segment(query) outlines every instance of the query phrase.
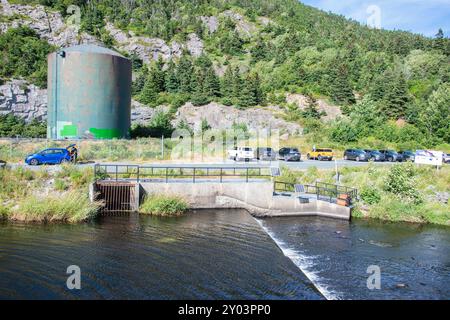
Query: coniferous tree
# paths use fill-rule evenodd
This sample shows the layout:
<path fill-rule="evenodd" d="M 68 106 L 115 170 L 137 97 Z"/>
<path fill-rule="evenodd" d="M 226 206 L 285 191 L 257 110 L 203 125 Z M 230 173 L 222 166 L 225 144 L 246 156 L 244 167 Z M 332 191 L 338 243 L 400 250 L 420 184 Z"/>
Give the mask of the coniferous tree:
<path fill-rule="evenodd" d="M 345 105 L 354 104 L 356 101 L 349 79 L 348 68 L 345 64 L 336 62 L 330 73 L 330 82 L 329 86 L 330 94 L 332 98 L 336 103 Z"/>
<path fill-rule="evenodd" d="M 382 111 L 388 118 L 396 120 L 405 116 L 408 102 L 409 98 L 407 84 L 404 76 L 401 72 L 397 75 L 393 75 L 392 79 L 384 79 L 390 81 L 386 83 L 387 87 L 381 109 Z"/>
<path fill-rule="evenodd" d="M 218 77 L 215 73 L 213 67 L 211 66 L 205 70 L 204 88 L 203 89 L 205 94 L 210 97 L 219 97 L 221 94 L 220 81 Z"/>
<path fill-rule="evenodd" d="M 261 81 L 260 77 L 258 73 L 253 73 L 255 74 L 251 74 L 249 79 L 250 83 L 249 83 L 252 93 L 254 97 L 255 104 L 253 105 L 259 105 L 264 103 L 265 99 L 264 94 L 261 87 Z"/>
<path fill-rule="evenodd" d="M 249 74 L 243 78 L 243 84 L 237 100 L 237 105 L 239 108 L 243 108 L 256 105 L 256 98 L 252 87 L 251 78 Z"/>
<path fill-rule="evenodd" d="M 250 62 L 255 63 L 259 61 L 264 60 L 266 59 L 268 54 L 267 50 L 268 50 L 267 46 L 262 38 L 260 36 L 257 41 L 255 46 L 251 49 L 251 54 L 252 58 Z"/>
<path fill-rule="evenodd" d="M 151 106 L 155 106 L 157 102 L 159 93 L 164 91 L 164 73 L 162 69 L 162 65 L 164 64 L 159 60 L 151 66 L 146 79 L 144 86 L 140 92 L 139 101 L 142 103 L 147 104 Z"/>
<path fill-rule="evenodd" d="M 223 76 L 221 86 L 221 92 L 222 96 L 226 98 L 231 99 L 233 98 L 233 88 L 234 74 L 231 65 L 228 65 L 228 66 Z"/>
<path fill-rule="evenodd" d="M 158 58 L 158 59 L 154 65 L 153 74 L 154 72 L 154 80 L 157 87 L 158 92 L 162 92 L 165 91 L 165 71 L 163 70 L 164 66 L 164 62 L 161 55 Z"/>
<path fill-rule="evenodd" d="M 317 100 L 311 95 L 307 95 L 307 107 L 303 110 L 302 115 L 305 118 L 316 119 L 320 119 L 322 115 L 323 114 L 319 112 L 317 108 Z"/>
<path fill-rule="evenodd" d="M 243 85 L 243 80 L 241 76 L 239 67 L 237 65 L 234 69 L 233 73 L 232 90 L 232 97 L 233 99 L 237 99 L 241 96 L 240 95 Z"/>
<path fill-rule="evenodd" d="M 205 90 L 205 76 L 201 69 L 200 69 L 196 71 L 196 72 L 193 83 L 193 89 L 191 101 L 194 105 L 199 106 L 208 104 L 211 100 L 211 99 L 207 94 Z"/>
<path fill-rule="evenodd" d="M 165 87 L 168 92 L 173 93 L 178 92 L 179 90 L 179 82 L 178 80 L 176 71 L 176 67 L 172 59 L 169 63 L 168 70 L 167 68 L 165 79 Z"/>
<path fill-rule="evenodd" d="M 445 40 L 443 30 L 440 28 L 435 36 L 435 38 L 433 44 L 433 48 L 440 50 L 444 52 L 445 50 Z"/>
<path fill-rule="evenodd" d="M 193 87 L 192 89 L 193 72 L 194 72 L 192 63 L 186 54 L 184 54 L 181 58 L 177 67 L 176 74 L 176 76 L 179 82 L 179 86 L 180 92 L 184 93 L 188 93 L 192 92 Z"/>

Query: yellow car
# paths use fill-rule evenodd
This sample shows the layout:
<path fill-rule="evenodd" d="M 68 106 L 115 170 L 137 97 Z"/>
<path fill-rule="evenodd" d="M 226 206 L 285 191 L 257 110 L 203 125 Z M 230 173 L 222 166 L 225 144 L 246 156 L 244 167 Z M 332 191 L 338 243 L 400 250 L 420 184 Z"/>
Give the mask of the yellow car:
<path fill-rule="evenodd" d="M 332 160 L 334 155 L 332 149 L 326 148 L 317 148 L 319 149 L 314 149 L 307 154 L 307 158 L 308 160 L 313 159 L 320 160 L 318 161 L 326 160 L 330 161 Z"/>

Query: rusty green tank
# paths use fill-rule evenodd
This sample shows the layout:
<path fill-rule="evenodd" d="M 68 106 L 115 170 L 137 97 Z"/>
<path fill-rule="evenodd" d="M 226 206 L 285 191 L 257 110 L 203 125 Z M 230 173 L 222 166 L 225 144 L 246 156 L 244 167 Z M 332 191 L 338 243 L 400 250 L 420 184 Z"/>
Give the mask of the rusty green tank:
<path fill-rule="evenodd" d="M 129 138 L 131 108 L 131 84 L 132 80 L 131 61 L 114 51 L 109 49 L 93 45 L 80 45 L 62 49 L 48 56 L 48 118 L 47 137 L 53 139 L 102 139 Z"/>

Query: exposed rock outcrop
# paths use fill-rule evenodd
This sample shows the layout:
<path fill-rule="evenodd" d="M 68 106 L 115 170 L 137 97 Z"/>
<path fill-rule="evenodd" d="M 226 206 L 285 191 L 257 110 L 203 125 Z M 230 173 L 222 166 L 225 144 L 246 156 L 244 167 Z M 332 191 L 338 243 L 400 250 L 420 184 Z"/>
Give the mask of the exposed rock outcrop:
<path fill-rule="evenodd" d="M 200 18 L 203 23 L 206 27 L 208 31 L 210 34 L 214 33 L 218 30 L 219 26 L 219 22 L 217 17 L 213 16 L 201 16 Z"/>
<path fill-rule="evenodd" d="M 340 116 L 342 116 L 342 112 L 339 106 L 333 105 L 328 103 L 322 99 L 317 99 L 317 108 L 319 112 L 325 111 L 326 115 L 322 117 L 322 120 L 327 121 L 333 120 Z M 292 104 L 296 104 L 301 110 L 305 109 L 308 105 L 307 97 L 301 94 L 287 94 L 286 98 L 286 102 Z"/>
<path fill-rule="evenodd" d="M 244 123 L 250 130 L 261 129 L 278 129 L 281 133 L 298 134 L 302 132 L 302 128 L 298 124 L 288 122 L 273 115 L 281 112 L 280 108 L 276 106 L 272 106 L 264 108 L 249 108 L 244 110 L 240 110 L 230 106 L 225 106 L 214 102 L 204 106 L 193 106 L 190 102 L 178 109 L 174 122 L 175 126 L 179 121 L 183 120 L 195 130 L 200 129 L 202 119 L 205 119 L 212 128 L 217 129 L 224 129 L 231 128 L 234 123 L 239 124 Z"/>
<path fill-rule="evenodd" d="M 27 122 L 36 119 L 41 121 L 46 120 L 47 112 L 47 89 L 41 89 L 22 80 L 14 80 L 0 86 L 0 114 L 13 114 L 23 119 Z"/>
<path fill-rule="evenodd" d="M 37 32 L 41 38 L 58 47 L 65 47 L 83 43 L 89 43 L 100 44 L 100 42 L 94 37 L 86 33 L 79 33 L 77 25 L 66 25 L 63 18 L 59 12 L 51 11 L 40 5 L 33 6 L 29 5 L 22 5 L 10 4 L 5 0 L 1 1 L 2 9 L 1 14 L 10 17 L 11 21 L 0 23 L 0 32 L 4 32 L 10 28 L 14 28 L 20 25 L 28 26 L 29 27 Z"/>
<path fill-rule="evenodd" d="M 231 19 L 236 23 L 236 30 L 240 35 L 245 36 L 250 36 L 255 32 L 257 31 L 257 28 L 254 23 L 247 21 L 245 17 L 240 14 L 235 12 L 231 10 L 227 10 L 222 13 L 222 15 Z"/>
<path fill-rule="evenodd" d="M 134 34 L 117 29 L 112 23 L 108 22 L 105 27 L 116 42 L 119 49 L 135 54 L 146 63 L 148 63 L 153 60 L 157 60 L 160 56 L 166 61 L 175 57 L 176 58 L 181 56 L 184 49 L 188 50 L 192 56 L 198 57 L 203 53 L 204 47 L 202 40 L 194 33 L 188 35 L 186 44 L 184 44 L 174 41 L 168 45 L 164 39 L 135 36 Z"/>

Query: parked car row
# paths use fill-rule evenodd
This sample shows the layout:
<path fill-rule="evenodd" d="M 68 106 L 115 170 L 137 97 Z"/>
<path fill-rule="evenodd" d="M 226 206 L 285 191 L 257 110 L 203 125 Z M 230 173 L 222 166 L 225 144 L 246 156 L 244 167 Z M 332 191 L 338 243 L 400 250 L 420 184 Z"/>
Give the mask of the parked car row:
<path fill-rule="evenodd" d="M 267 147 L 262 147 L 254 148 L 245 146 L 243 147 L 236 147 L 233 149 L 228 151 L 228 158 L 237 161 L 246 161 L 257 160 L 272 161 L 276 160 L 291 161 L 301 161 L 301 154 L 298 148 L 292 147 L 283 147 L 276 152 L 273 148 Z M 355 149 L 346 149 L 343 156 L 344 160 L 362 161 L 389 162 L 414 162 L 416 153 L 410 150 L 397 151 L 389 149 L 376 150 L 372 149 Z M 309 160 L 332 161 L 334 157 L 334 153 L 332 149 L 328 148 L 314 148 L 306 154 L 306 158 Z M 443 161 L 446 163 L 450 163 L 450 155 L 445 153 Z"/>
<path fill-rule="evenodd" d="M 407 161 L 414 162 L 415 158 L 415 153 L 409 150 L 396 152 L 395 150 L 381 150 L 359 149 L 347 149 L 344 153 L 344 160 L 365 161 L 379 161 L 398 162 Z"/>
<path fill-rule="evenodd" d="M 254 149 L 245 145 L 244 147 L 236 147 L 231 150 L 227 151 L 228 158 L 237 161 L 250 161 L 255 159 L 258 160 L 275 161 L 273 160 L 294 161 L 301 161 L 301 154 L 298 148 L 292 147 L 283 147 L 277 152 L 273 149 L 269 147 L 259 147 Z M 331 161 L 334 155 L 332 149 L 312 149 L 307 155 L 307 160 L 320 160 L 318 161 L 326 160 Z"/>

